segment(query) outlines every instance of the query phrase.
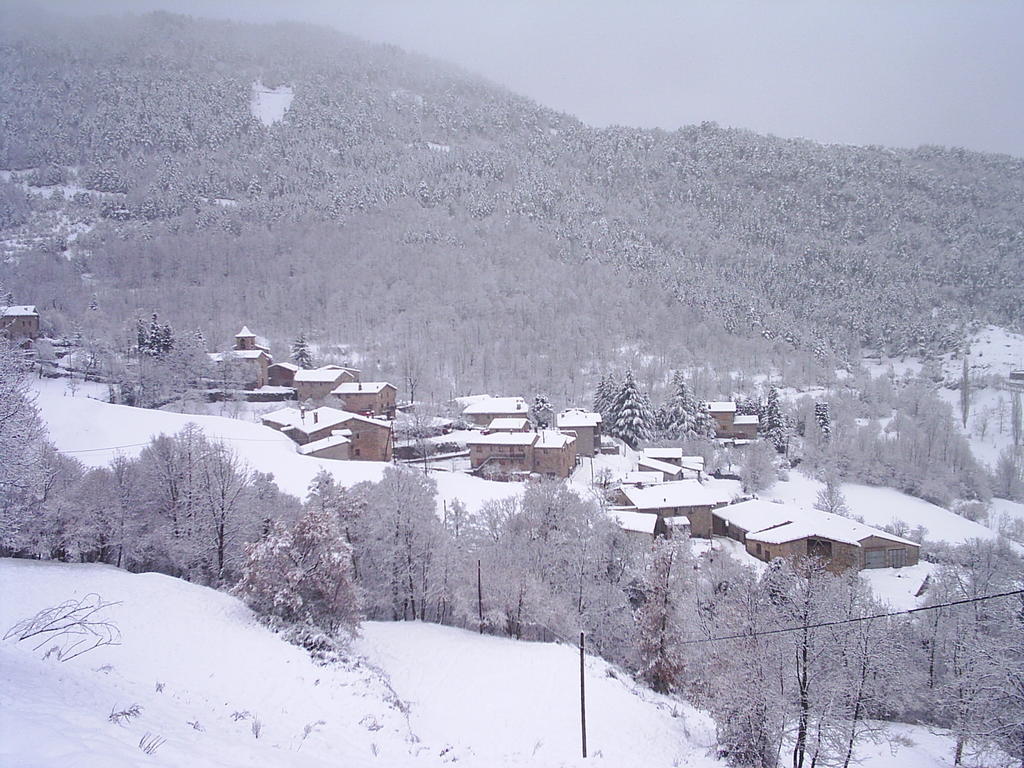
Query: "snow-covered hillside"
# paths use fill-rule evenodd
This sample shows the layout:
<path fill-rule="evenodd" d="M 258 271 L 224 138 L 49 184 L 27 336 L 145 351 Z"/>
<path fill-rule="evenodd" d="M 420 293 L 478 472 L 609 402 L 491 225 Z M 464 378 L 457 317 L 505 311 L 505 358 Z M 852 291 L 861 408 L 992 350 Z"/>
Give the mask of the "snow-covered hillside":
<path fill-rule="evenodd" d="M 957 544 L 976 538 L 987 540 L 997 538 L 997 532 L 981 524 L 969 520 L 946 509 L 890 488 L 870 486 L 856 483 L 843 483 L 842 490 L 851 517 L 862 518 L 867 525 L 882 527 L 901 521 L 912 531 L 923 526 L 926 539 Z M 813 507 L 823 483 L 796 470 L 790 473 L 788 481 L 778 481 L 761 495 L 766 498 L 792 503 L 805 508 Z"/>
<path fill-rule="evenodd" d="M 64 600 L 93 592 L 119 604 L 104 612 L 123 632 L 122 645 L 100 648 L 66 663 L 42 658 L 48 646 L 33 652 L 29 642 L 0 642 L 0 764 L 14 766 L 204 766 L 437 765 L 455 762 L 470 766 L 579 764 L 579 657 L 573 647 L 518 642 L 440 626 L 416 623 L 368 623 L 349 663 L 324 667 L 263 628 L 243 605 L 228 595 L 158 574 L 130 574 L 108 566 L 64 564 L 0 559 L 0 628 Z M 591 756 L 606 766 L 718 765 L 707 753 L 714 729 L 704 714 L 644 690 L 614 672 L 601 660 L 587 658 L 588 740 Z M 109 714 L 138 704 L 142 714 L 121 726 L 108 721 Z M 147 758 L 136 745 L 147 732 L 167 741 Z"/>
<path fill-rule="evenodd" d="M 211 438 L 225 441 L 255 470 L 272 473 L 282 491 L 304 498 L 311 480 L 322 469 L 328 469 L 342 485 L 348 486 L 363 481 L 378 481 L 387 465 L 383 463 L 360 461 L 336 461 L 303 456 L 296 452 L 294 443 L 280 432 L 253 422 L 216 416 L 191 415 L 109 404 L 86 395 L 99 393 L 93 388 L 83 387 L 74 397 L 70 396 L 64 380 L 37 380 L 34 384 L 38 396 L 37 402 L 51 439 L 59 450 L 66 452 L 91 467 L 107 465 L 118 452 L 131 456 L 137 455 L 154 436 L 176 433 L 190 423 L 196 424 Z M 460 498 L 472 512 L 488 499 L 519 494 L 523 487 L 517 483 L 497 483 L 458 473 L 435 471 L 430 474 L 438 483 L 438 505 Z"/>

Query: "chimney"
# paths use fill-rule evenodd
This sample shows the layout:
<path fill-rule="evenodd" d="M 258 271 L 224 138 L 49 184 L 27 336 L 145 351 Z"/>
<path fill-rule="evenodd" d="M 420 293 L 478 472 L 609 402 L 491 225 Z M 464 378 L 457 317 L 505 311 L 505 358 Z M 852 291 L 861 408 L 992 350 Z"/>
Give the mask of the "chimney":
<path fill-rule="evenodd" d="M 313 423 L 316 424 L 318 423 L 318 414 L 315 410 L 313 413 Z"/>
<path fill-rule="evenodd" d="M 300 419 L 304 424 L 305 418 L 306 410 L 305 406 L 300 404 L 299 411 L 300 409 Z"/>
<path fill-rule="evenodd" d="M 357 390 L 360 391 L 362 391 L 362 382 L 359 382 L 357 386 Z"/>

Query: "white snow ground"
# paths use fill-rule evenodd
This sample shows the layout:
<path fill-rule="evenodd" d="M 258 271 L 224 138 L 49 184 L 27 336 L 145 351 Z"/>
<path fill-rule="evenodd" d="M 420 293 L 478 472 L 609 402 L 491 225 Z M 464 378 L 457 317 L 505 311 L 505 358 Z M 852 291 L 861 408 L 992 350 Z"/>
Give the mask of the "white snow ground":
<path fill-rule="evenodd" d="M 305 653 L 268 632 L 239 601 L 225 594 L 159 574 L 130 574 L 110 566 L 0 559 L 0 632 L 45 607 L 93 592 L 118 603 L 104 613 L 122 632 L 122 644 L 98 649 L 63 664 L 26 642 L 0 641 L 0 765 L 30 768 L 135 768 L 142 766 L 208 768 L 444 765 L 455 763 L 473 768 L 512 766 L 704 767 L 722 765 L 709 755 L 714 729 L 705 714 L 634 685 L 599 659 L 586 658 L 589 759 L 580 759 L 578 707 L 579 658 L 574 647 L 512 641 L 424 623 L 366 623 L 347 664 L 316 666 Z M 921 727 L 896 724 L 890 728 L 907 743 L 864 744 L 859 754 L 867 768 L 951 766 L 952 741 Z M 108 721 L 111 711 L 140 706 L 142 714 L 121 726 Z M 147 734 L 167 739 L 153 755 L 144 755 L 137 744 Z M 255 719 L 262 725 L 258 740 L 252 731 Z"/>
<path fill-rule="evenodd" d="M 195 423 L 209 437 L 225 441 L 255 470 L 272 473 L 281 490 L 304 499 L 311 481 L 321 469 L 327 469 L 345 487 L 359 482 L 379 480 L 387 463 L 319 459 L 298 454 L 292 441 L 278 431 L 253 422 L 216 416 L 184 414 L 114 405 L 88 397 L 88 393 L 99 394 L 103 389 L 84 385 L 73 398 L 64 379 L 41 379 L 33 382 L 40 411 L 56 447 L 91 467 L 107 465 L 118 452 L 131 456 L 137 455 L 154 436 L 179 432 L 187 423 Z M 438 482 L 438 508 L 458 497 L 472 513 L 488 499 L 519 495 L 523 484 L 494 482 L 459 473 L 433 471 L 429 474 Z"/>
<path fill-rule="evenodd" d="M 583 765 L 718 766 L 706 753 L 713 740 L 713 728 L 707 716 L 609 674 L 608 664 L 587 657 L 588 744 L 591 760 L 579 759 L 579 659 L 574 647 L 515 641 L 421 623 L 368 623 L 352 649 L 363 659 L 356 665 L 321 667 L 262 627 L 241 603 L 228 595 L 157 574 L 132 574 L 107 566 L 0 559 L 0 630 L 41 609 L 92 591 L 120 603 L 105 612 L 123 631 L 122 645 L 100 648 L 63 664 L 11 639 L 0 643 L 0 764 L 15 766 L 218 766 L 437 765 L 455 762 L 466 766 Z M 121 727 L 107 721 L 110 711 L 138 704 L 143 714 Z M 146 732 L 168 740 L 150 757 L 136 746 Z M 395 696 L 407 704 L 408 717 L 387 701 Z M 251 733 L 254 716 L 263 724 L 259 740 Z M 321 722 L 307 738 L 302 738 L 306 726 Z M 251 717 L 235 721 L 232 713 L 244 711 Z M 390 677 L 391 692 L 376 666 Z"/>
<path fill-rule="evenodd" d="M 258 80 L 252 84 L 252 92 L 250 106 L 253 116 L 260 120 L 266 127 L 283 120 L 285 114 L 290 107 L 294 96 L 293 89 L 289 86 L 283 85 L 271 90 L 264 85 Z"/>
<path fill-rule="evenodd" d="M 921 525 L 925 530 L 927 539 L 958 544 L 975 538 L 994 539 L 998 533 L 984 525 L 969 520 L 941 507 L 890 488 L 869 486 L 855 483 L 843 483 L 842 488 L 851 517 L 862 518 L 867 525 L 882 527 L 901 519 L 911 531 Z M 778 481 L 760 495 L 765 498 L 791 503 L 806 508 L 812 508 L 823 483 L 796 470 L 790 472 L 788 481 Z"/>

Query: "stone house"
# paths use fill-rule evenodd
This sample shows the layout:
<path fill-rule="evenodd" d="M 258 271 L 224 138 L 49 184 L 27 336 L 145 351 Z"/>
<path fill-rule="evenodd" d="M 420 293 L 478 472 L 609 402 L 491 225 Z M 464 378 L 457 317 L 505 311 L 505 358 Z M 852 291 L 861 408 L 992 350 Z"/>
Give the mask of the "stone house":
<path fill-rule="evenodd" d="M 679 466 L 657 459 L 651 458 L 642 455 L 637 459 L 638 470 L 644 472 L 659 473 L 663 482 L 683 480 L 683 468 Z"/>
<path fill-rule="evenodd" d="M 715 437 L 720 438 L 743 440 L 751 440 L 756 439 L 760 420 L 756 414 L 736 414 L 736 402 L 729 401 L 707 402 L 708 410 L 714 421 L 715 427 Z"/>
<path fill-rule="evenodd" d="M 257 389 L 269 384 L 269 369 L 273 361 L 267 347 L 257 342 L 257 338 L 247 327 L 243 327 L 239 333 L 235 335 L 233 349 L 222 352 L 208 353 L 209 360 L 216 366 L 236 366 L 242 379 L 241 384 L 248 389 Z M 232 369 L 232 378 L 237 373 Z"/>
<path fill-rule="evenodd" d="M 462 412 L 465 419 L 469 422 L 479 427 L 486 427 L 496 418 L 504 417 L 515 418 L 526 418 L 528 414 L 528 407 L 523 397 L 488 397 L 466 405 Z"/>
<path fill-rule="evenodd" d="M 536 473 L 552 477 L 568 478 L 576 464 L 575 438 L 552 430 L 544 430 L 539 432 L 497 432 L 475 435 L 467 440 L 470 456 L 471 467 L 474 471 L 505 478 L 528 475 Z"/>
<path fill-rule="evenodd" d="M 387 382 L 344 381 L 329 393 L 338 400 L 346 411 L 385 417 L 391 419 L 395 417 L 397 387 Z"/>
<path fill-rule="evenodd" d="M 33 341 L 39 337 L 40 331 L 40 317 L 35 306 L 29 305 L 7 306 L 0 307 L 0 335 L 5 337 L 15 344 L 20 343 L 26 340 Z"/>
<path fill-rule="evenodd" d="M 624 508 L 613 507 L 608 510 L 610 517 L 617 522 L 621 529 L 635 539 L 646 542 L 652 541 L 656 537 L 664 537 L 668 535 L 668 527 L 665 519 L 659 515 L 639 512 Z"/>
<path fill-rule="evenodd" d="M 274 386 L 293 387 L 295 374 L 299 370 L 299 366 L 292 363 L 283 362 L 281 363 L 273 363 L 268 368 L 268 381 L 269 385 Z"/>
<path fill-rule="evenodd" d="M 316 409 L 284 408 L 265 414 L 262 418 L 263 424 L 282 431 L 298 444 L 303 446 L 337 436 L 345 437 L 348 441 L 348 458 L 354 460 L 379 461 L 391 461 L 393 453 L 392 424 L 388 422 L 328 407 L 321 407 Z M 338 440 L 331 445 L 322 445 L 318 448 L 333 448 L 332 453 L 341 453 Z"/>
<path fill-rule="evenodd" d="M 644 448 L 641 453 L 642 459 L 646 461 L 653 460 L 678 467 L 682 471 L 677 479 L 693 479 L 702 480 L 704 476 L 705 460 L 702 456 L 685 455 L 683 449 L 678 447 L 668 447 L 666 448 Z"/>
<path fill-rule="evenodd" d="M 354 382 L 360 380 L 360 372 L 354 369 L 336 365 L 328 365 L 313 369 L 301 369 L 295 372 L 293 382 L 298 402 L 313 401 L 325 401 L 329 399 L 332 391 L 345 382 Z"/>
<path fill-rule="evenodd" d="M 731 495 L 731 485 L 711 485 L 712 481 L 704 483 L 691 479 L 659 483 L 654 485 L 622 486 L 617 490 L 615 500 L 618 505 L 639 512 L 654 514 L 667 518 L 682 516 L 688 519 L 691 536 L 710 539 L 712 532 L 712 509 L 729 502 Z"/>
<path fill-rule="evenodd" d="M 351 458 L 351 449 L 350 430 L 340 430 L 329 436 L 297 447 L 298 452 L 303 455 L 336 460 L 347 460 Z"/>
<path fill-rule="evenodd" d="M 534 472 L 550 477 L 569 478 L 577 462 L 576 438 L 571 435 L 551 430 L 542 430 L 537 433 L 538 438 L 534 445 Z"/>
<path fill-rule="evenodd" d="M 572 408 L 564 411 L 557 415 L 556 420 L 557 428 L 563 432 L 573 434 L 576 438 L 577 451 L 578 455 L 592 457 L 599 452 L 602 433 L 602 418 L 601 414 L 576 408 Z"/>
<path fill-rule="evenodd" d="M 851 569 L 900 567 L 918 564 L 920 548 L 918 544 L 847 518 L 817 510 L 810 510 L 755 499 L 715 509 L 713 513 L 713 529 L 716 534 L 728 536 L 744 544 L 748 553 L 764 561 L 779 557 L 795 559 L 818 557 L 824 561 L 827 569 L 836 573 Z"/>

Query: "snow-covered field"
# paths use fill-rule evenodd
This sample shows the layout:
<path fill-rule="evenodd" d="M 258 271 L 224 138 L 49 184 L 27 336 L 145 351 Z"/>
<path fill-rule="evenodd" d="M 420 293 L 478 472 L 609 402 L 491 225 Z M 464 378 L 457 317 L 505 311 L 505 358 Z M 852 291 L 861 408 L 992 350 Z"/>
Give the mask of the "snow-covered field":
<path fill-rule="evenodd" d="M 255 470 L 272 473 L 279 487 L 285 492 L 304 498 L 312 478 L 322 469 L 327 469 L 341 484 L 348 486 L 358 482 L 379 480 L 387 464 L 377 462 L 329 460 L 303 456 L 296 452 L 294 443 L 280 432 L 250 421 L 207 415 L 192 415 L 114 405 L 89 397 L 102 393 L 103 387 L 83 385 L 74 397 L 70 395 L 65 380 L 42 379 L 33 381 L 37 394 L 37 403 L 55 446 L 90 466 L 105 466 L 118 453 L 136 456 L 154 436 L 176 433 L 190 423 L 196 424 L 208 437 L 225 441 Z M 522 484 L 493 482 L 458 473 L 432 470 L 431 475 L 438 483 L 438 506 L 458 498 L 473 512 L 488 499 L 518 495 L 522 490 Z"/>
<path fill-rule="evenodd" d="M 586 658 L 589 759 L 579 758 L 579 656 L 571 646 L 521 642 L 423 623 L 366 623 L 346 663 L 321 667 L 261 626 L 240 602 L 225 594 L 159 574 L 130 574 L 108 566 L 0 559 L 0 631 L 46 607 L 93 592 L 118 603 L 103 612 L 122 631 L 122 644 L 96 649 L 63 664 L 26 642 L 0 641 L 0 765 L 30 768 L 122 768 L 146 765 L 203 768 L 245 766 L 391 766 L 460 764 L 470 766 L 708 766 L 721 764 L 712 757 L 714 729 L 708 718 L 692 708 L 639 687 L 598 659 Z M 899 741 L 863 745 L 860 764 L 873 768 L 951 766 L 951 740 L 917 726 L 891 725 Z M 109 721 L 110 713 L 138 704 L 141 714 L 120 725 Z M 153 755 L 145 755 L 137 745 L 147 735 L 165 739 Z"/>
<path fill-rule="evenodd" d="M 250 106 L 252 114 L 267 127 L 283 119 L 292 102 L 294 94 L 293 90 L 290 86 L 284 85 L 271 89 L 263 85 L 261 81 L 258 80 L 252 84 L 252 92 Z"/>
<path fill-rule="evenodd" d="M 438 765 L 456 762 L 469 766 L 550 765 L 718 765 L 707 753 L 715 732 L 708 718 L 689 707 L 639 688 L 597 659 L 587 657 L 588 740 L 591 762 L 579 758 L 579 656 L 573 647 L 515 641 L 421 623 L 368 623 L 353 647 L 353 663 L 322 667 L 263 628 L 240 602 L 224 594 L 158 574 L 132 574 L 109 567 L 0 559 L 0 629 L 63 600 L 93 592 L 120 604 L 105 611 L 124 633 L 122 645 L 100 648 L 65 663 L 42 658 L 47 646 L 33 652 L 28 642 L 0 642 L 0 764 L 14 766 L 202 766 Z M 107 721 L 109 713 L 139 704 L 141 715 L 122 726 Z M 149 758 L 136 746 L 146 732 L 167 741 Z M 251 731 L 255 717 L 262 723 L 259 740 Z M 233 713 L 248 711 L 248 718 L 235 720 Z"/>
<path fill-rule="evenodd" d="M 927 539 L 958 544 L 975 538 L 994 539 L 998 534 L 989 527 L 969 520 L 941 507 L 890 488 L 876 487 L 853 483 L 843 483 L 842 488 L 851 517 L 862 518 L 867 525 L 881 527 L 901 520 L 912 531 L 921 525 L 925 530 Z M 762 497 L 795 504 L 805 508 L 813 507 L 823 484 L 797 470 L 790 473 L 789 480 L 777 482 L 761 494 Z"/>

